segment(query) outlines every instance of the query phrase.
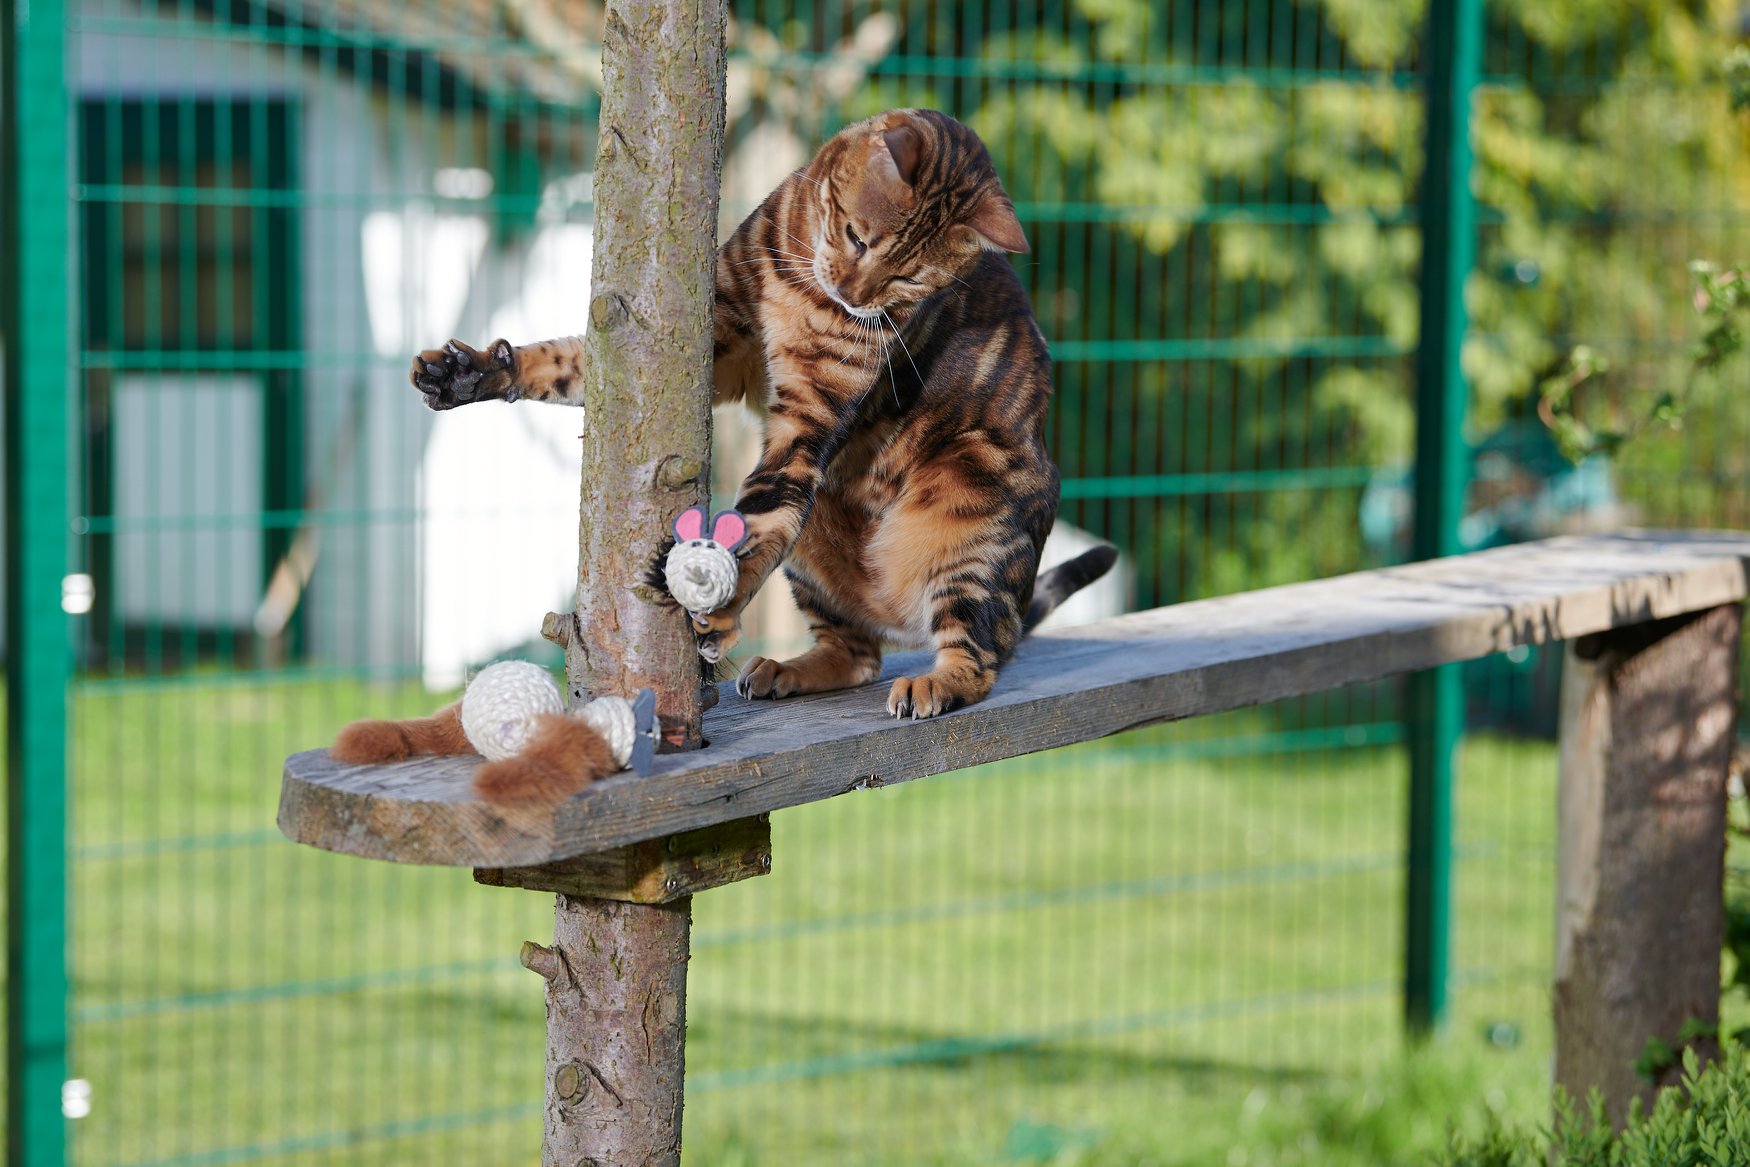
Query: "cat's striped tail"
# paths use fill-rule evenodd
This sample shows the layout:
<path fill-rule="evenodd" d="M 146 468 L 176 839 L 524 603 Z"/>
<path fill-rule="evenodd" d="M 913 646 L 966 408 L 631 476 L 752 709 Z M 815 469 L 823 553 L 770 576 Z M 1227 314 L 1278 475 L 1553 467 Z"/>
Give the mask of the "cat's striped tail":
<path fill-rule="evenodd" d="M 1118 552 L 1112 545 L 1101 545 L 1042 572 L 1036 579 L 1032 598 L 1024 622 L 1024 631 L 1030 632 L 1051 612 L 1076 592 L 1102 577 L 1116 562 Z"/>

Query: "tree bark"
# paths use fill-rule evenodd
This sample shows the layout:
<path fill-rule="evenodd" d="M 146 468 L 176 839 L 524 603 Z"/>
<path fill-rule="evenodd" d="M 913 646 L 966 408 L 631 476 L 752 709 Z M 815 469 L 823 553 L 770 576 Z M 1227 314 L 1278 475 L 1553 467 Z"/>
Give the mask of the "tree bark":
<path fill-rule="evenodd" d="M 567 670 L 573 694 L 630 693 L 645 685 L 655 689 L 666 742 L 679 749 L 698 745 L 702 704 L 700 659 L 684 612 L 654 605 L 643 578 L 680 510 L 708 499 L 714 263 L 724 117 L 724 0 L 611 0 L 606 11 L 603 56 L 604 88 L 594 180 L 596 216 L 586 369 L 576 629 L 567 639 Z"/>
<path fill-rule="evenodd" d="M 1727 773 L 1735 738 L 1737 661 L 1742 609 L 1729 604 L 1703 613 L 1625 628 L 1570 643 L 1564 672 L 1560 769 L 1557 968 L 1554 1000 L 1557 1082 L 1579 1099 L 1598 1087 L 1613 1121 L 1620 1123 L 1636 1096 L 1650 1102 L 1659 1087 L 1676 1080 L 1675 1071 L 1650 1084 L 1638 1077 L 1634 1065 L 1651 1038 L 1680 1049 L 1679 1033 L 1688 1019 L 1717 1025 L 1723 921 L 1722 891 Z M 1712 1044 L 1695 1042 L 1705 1057 Z"/>
<path fill-rule="evenodd" d="M 722 0 L 609 0 L 603 36 L 603 100 L 594 176 L 595 234 L 585 368 L 578 583 L 574 626 L 561 632 L 572 698 L 653 688 L 668 746 L 684 750 L 699 745 L 704 676 L 688 619 L 678 608 L 658 606 L 644 578 L 680 510 L 708 500 L 714 267 L 723 137 L 726 11 Z M 687 968 L 691 897 L 663 905 L 557 895 L 554 948 L 525 945 L 524 962 L 546 978 L 548 1039 L 543 1167 L 670 1167 L 680 1162 Z"/>
<path fill-rule="evenodd" d="M 546 978 L 547 1030 L 546 1101 L 542 1163 L 544 1167 L 674 1167 L 680 1162 L 684 1062 L 686 972 L 690 931 L 691 897 L 658 906 L 560 895 L 556 897 L 554 948 L 525 944 L 522 963 Z"/>

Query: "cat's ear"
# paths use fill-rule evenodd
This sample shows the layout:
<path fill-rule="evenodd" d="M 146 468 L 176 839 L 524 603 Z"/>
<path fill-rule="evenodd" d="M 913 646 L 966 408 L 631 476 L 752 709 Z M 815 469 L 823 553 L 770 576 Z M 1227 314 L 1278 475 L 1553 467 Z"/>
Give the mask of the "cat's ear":
<path fill-rule="evenodd" d="M 1013 253 L 1029 253 L 1031 248 L 1020 225 L 1012 204 L 1005 193 L 998 191 L 986 196 L 965 224 L 984 241 L 987 246 Z"/>
<path fill-rule="evenodd" d="M 674 530 L 677 538 L 681 543 L 702 538 L 706 516 L 705 508 L 695 505 L 683 511 L 674 521 Z"/>
<path fill-rule="evenodd" d="M 882 137 L 890 162 L 898 178 L 908 186 L 914 186 L 922 151 L 922 137 L 914 127 L 904 123 L 883 133 Z"/>

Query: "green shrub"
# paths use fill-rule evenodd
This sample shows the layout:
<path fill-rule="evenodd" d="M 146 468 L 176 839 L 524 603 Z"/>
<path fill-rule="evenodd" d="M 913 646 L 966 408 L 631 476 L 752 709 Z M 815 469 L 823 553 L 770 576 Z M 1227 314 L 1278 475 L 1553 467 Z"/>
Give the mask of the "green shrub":
<path fill-rule="evenodd" d="M 1741 1167 L 1750 1163 L 1750 1052 L 1731 1042 L 1720 1060 L 1702 1070 L 1692 1051 L 1684 1054 L 1683 1088 L 1664 1091 L 1648 1115 L 1637 1104 L 1620 1134 L 1612 1131 L 1599 1098 L 1595 1094 L 1583 1111 L 1558 1090 L 1554 1131 L 1509 1132 L 1496 1125 L 1476 1139 L 1455 1135 L 1446 1154 L 1436 1161 L 1443 1167 Z"/>

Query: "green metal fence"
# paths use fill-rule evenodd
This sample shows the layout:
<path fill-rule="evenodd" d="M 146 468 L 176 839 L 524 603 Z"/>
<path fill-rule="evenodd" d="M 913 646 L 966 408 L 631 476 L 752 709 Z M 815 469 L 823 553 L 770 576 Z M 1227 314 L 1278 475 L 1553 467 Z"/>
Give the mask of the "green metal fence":
<path fill-rule="evenodd" d="M 428 415 L 404 381 L 408 354 L 451 335 L 527 340 L 583 327 L 601 7 L 583 0 L 29 0 L 6 9 L 6 329 L 10 1144 L 21 1161 L 148 1165 L 529 1162 L 539 1139 L 541 996 L 513 953 L 551 925 L 534 898 L 472 887 L 465 872 L 406 870 L 293 848 L 272 829 L 280 761 L 356 716 L 426 711 L 476 662 L 531 646 L 542 613 L 565 602 L 577 413 L 528 406 Z M 988 141 L 1034 246 L 1019 263 L 1058 365 L 1049 439 L 1065 473 L 1063 521 L 1122 547 L 1134 605 L 1148 606 L 1597 524 L 1750 524 L 1750 418 L 1737 381 L 1704 386 L 1680 431 L 1647 434 L 1611 465 L 1568 466 L 1536 420 L 1535 388 L 1576 342 L 1608 352 L 1618 373 L 1585 404 L 1629 412 L 1680 374 L 1694 326 L 1685 264 L 1750 254 L 1745 125 L 1729 109 L 1718 67 L 1740 35 L 1735 11 L 1669 0 L 1623 6 L 1375 2 L 1068 0 L 958 5 L 744 0 L 734 5 L 725 209 L 740 215 L 839 124 L 895 104 L 933 105 L 968 120 Z M 1526 652 L 1453 673 L 1444 701 L 1471 727 L 1443 784 L 1445 746 L 1394 682 L 851 797 L 777 816 L 775 874 L 700 898 L 689 984 L 688 1163 L 1329 1163 L 1407 1161 L 1436 1144 L 1448 1115 L 1542 1112 L 1548 1053 L 1554 778 L 1551 656 Z M 1475 193 L 1475 225 L 1423 188 L 1427 79 L 1468 68 L 1430 28 L 1473 33 L 1474 99 L 1447 107 L 1474 156 L 1442 191 Z M 1451 484 L 1438 531 L 1412 522 L 1420 479 Z M 1412 1014 L 1447 1030 L 1432 1050 L 1403 1054 L 1406 970 Z M 1419 383 L 1416 356 L 1432 310 L 1450 324 Z M 1424 262 L 1427 207 L 1458 234 Z"/>

